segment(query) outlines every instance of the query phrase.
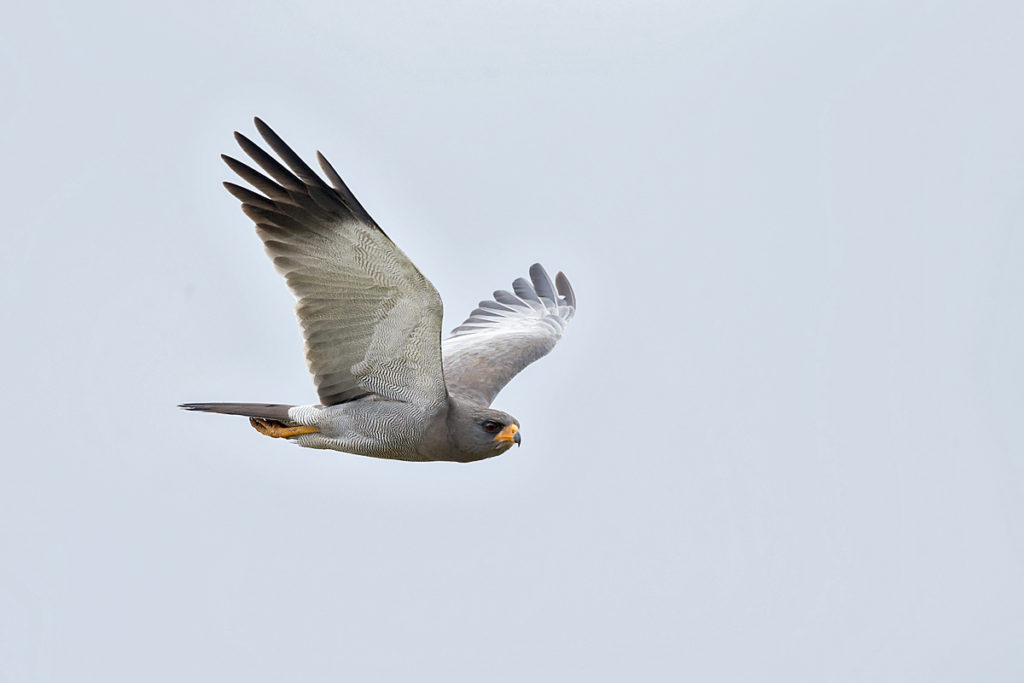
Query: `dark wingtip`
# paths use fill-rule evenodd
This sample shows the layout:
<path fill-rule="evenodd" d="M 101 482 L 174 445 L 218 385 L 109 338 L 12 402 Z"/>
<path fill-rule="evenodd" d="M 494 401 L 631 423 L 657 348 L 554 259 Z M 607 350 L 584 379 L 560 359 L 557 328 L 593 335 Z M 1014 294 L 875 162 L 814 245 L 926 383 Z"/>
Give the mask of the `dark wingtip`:
<path fill-rule="evenodd" d="M 246 192 L 247 190 L 236 184 L 229 181 L 223 181 L 222 184 L 225 189 L 231 194 L 237 198 L 242 199 L 240 195 L 242 192 Z"/>
<path fill-rule="evenodd" d="M 568 304 L 574 309 L 577 307 L 576 300 L 572 287 L 564 273 L 560 271 L 556 276 L 556 286 L 559 294 L 563 296 Z"/>
<path fill-rule="evenodd" d="M 270 138 L 279 138 L 279 137 L 268 124 L 258 117 L 254 117 L 254 124 L 257 130 L 265 139 Z"/>
<path fill-rule="evenodd" d="M 519 277 L 513 281 L 513 289 L 515 294 L 525 301 L 543 305 L 532 283 L 524 278 Z"/>
<path fill-rule="evenodd" d="M 556 306 L 559 303 L 555 285 L 546 271 L 540 263 L 535 263 L 530 267 L 529 272 L 535 291 L 542 299 L 546 299 Z"/>
<path fill-rule="evenodd" d="M 256 143 L 246 135 L 236 131 L 234 134 L 234 138 L 241 148 L 248 154 L 250 148 L 254 148 L 260 152 L 263 152 Z"/>

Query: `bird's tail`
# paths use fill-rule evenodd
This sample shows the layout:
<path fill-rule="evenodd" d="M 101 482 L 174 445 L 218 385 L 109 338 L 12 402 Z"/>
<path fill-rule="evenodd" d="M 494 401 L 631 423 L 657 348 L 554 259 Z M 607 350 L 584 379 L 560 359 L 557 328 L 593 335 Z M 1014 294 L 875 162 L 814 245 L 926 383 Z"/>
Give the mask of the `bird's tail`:
<path fill-rule="evenodd" d="M 283 404 L 249 403 L 226 403 L 189 403 L 179 404 L 180 408 L 191 411 L 199 411 L 259 418 L 275 420 L 285 423 L 289 422 L 288 410 L 295 406 Z"/>

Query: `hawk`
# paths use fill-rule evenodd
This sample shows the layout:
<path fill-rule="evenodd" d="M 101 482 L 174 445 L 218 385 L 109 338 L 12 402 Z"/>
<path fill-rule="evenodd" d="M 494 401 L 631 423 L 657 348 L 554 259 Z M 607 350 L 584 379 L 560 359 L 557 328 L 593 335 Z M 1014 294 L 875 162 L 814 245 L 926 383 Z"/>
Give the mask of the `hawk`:
<path fill-rule="evenodd" d="M 269 256 L 297 299 L 296 310 L 305 340 L 305 356 L 321 403 L 312 405 L 245 403 L 184 403 L 181 409 L 247 416 L 258 432 L 311 448 L 330 449 L 366 456 L 411 461 L 477 461 L 499 455 L 521 442 L 520 423 L 509 414 L 489 407 L 498 393 L 518 372 L 553 349 L 576 311 L 575 295 L 566 276 L 560 271 L 553 281 L 539 263 L 529 267 L 529 277 L 514 280 L 511 291 L 496 291 L 442 342 L 442 300 L 432 284 L 371 218 L 324 156 L 316 153 L 326 181 L 312 169 L 262 120 L 255 118 L 256 129 L 279 160 L 244 135 L 234 133 L 240 147 L 262 171 L 224 154 L 225 163 L 256 191 L 229 182 L 223 183 L 253 222 Z"/>

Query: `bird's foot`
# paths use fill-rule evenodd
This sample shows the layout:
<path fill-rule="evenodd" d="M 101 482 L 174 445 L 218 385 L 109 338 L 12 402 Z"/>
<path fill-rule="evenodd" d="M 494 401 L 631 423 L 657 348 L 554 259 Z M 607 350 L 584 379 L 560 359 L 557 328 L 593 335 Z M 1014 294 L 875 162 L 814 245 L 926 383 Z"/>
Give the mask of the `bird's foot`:
<path fill-rule="evenodd" d="M 280 422 L 273 420 L 250 417 L 250 423 L 252 427 L 262 434 L 274 438 L 288 438 L 318 432 L 317 427 L 305 426 L 295 426 L 289 427 Z"/>

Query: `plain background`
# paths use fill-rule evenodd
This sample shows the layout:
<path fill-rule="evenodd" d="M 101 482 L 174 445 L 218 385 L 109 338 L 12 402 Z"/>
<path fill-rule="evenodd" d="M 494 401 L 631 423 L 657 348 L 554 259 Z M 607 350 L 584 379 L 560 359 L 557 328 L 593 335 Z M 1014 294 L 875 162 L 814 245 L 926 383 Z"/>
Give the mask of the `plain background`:
<path fill-rule="evenodd" d="M 521 681 L 525 680 L 900 681 L 1024 681 L 1023 312 L 1024 14 L 1021 3 L 640 2 L 22 3 L 0 27 L 3 336 L 3 433 L 0 481 L 0 681 Z M 443 293 L 448 329 L 537 260 L 571 275 L 581 306 L 560 347 L 512 383 L 495 403 L 523 422 L 523 448 L 475 465 L 394 463 L 298 448 L 259 436 L 241 419 L 178 412 L 182 400 L 314 401 L 288 293 L 236 203 L 218 184 L 231 176 L 217 155 L 236 152 L 231 130 L 253 133 L 251 116 L 262 116 L 306 158 L 323 149 L 374 217 Z"/>

